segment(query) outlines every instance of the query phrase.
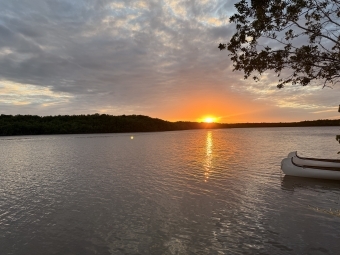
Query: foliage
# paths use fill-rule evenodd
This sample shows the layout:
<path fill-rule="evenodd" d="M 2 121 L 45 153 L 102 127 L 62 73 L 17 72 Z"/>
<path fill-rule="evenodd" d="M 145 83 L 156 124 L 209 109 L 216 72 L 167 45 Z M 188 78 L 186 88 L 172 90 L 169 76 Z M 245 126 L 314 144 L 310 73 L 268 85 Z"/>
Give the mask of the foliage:
<path fill-rule="evenodd" d="M 325 87 L 339 82 L 340 72 L 340 0 L 242 0 L 235 5 L 237 13 L 232 16 L 229 21 L 236 24 L 236 32 L 232 37 L 228 44 L 221 44 L 217 47 L 221 50 L 226 48 L 231 52 L 230 56 L 234 64 L 234 70 L 239 70 L 244 72 L 246 79 L 252 75 L 254 80 L 258 81 L 261 74 L 268 70 L 274 71 L 279 77 L 277 87 L 282 88 L 286 84 L 300 84 L 304 86 L 316 80 L 322 81 Z M 282 74 L 286 78 L 281 78 Z"/>
<path fill-rule="evenodd" d="M 175 122 L 175 123 L 159 119 L 141 115 L 131 115 L 113 116 L 105 114 L 82 115 L 46 116 L 42 117 L 29 115 L 17 115 L 15 116 L 0 114 L 0 135 L 27 135 L 50 134 L 75 134 L 98 133 L 109 133 L 132 132 L 144 132 L 167 131 L 204 128 L 214 127 L 219 124 L 213 124 L 189 122 Z"/>
<path fill-rule="evenodd" d="M 174 122 L 166 121 L 159 119 L 141 115 L 131 115 L 113 116 L 105 114 L 81 115 L 72 115 L 44 116 L 44 117 L 28 115 L 8 115 L 0 114 L 0 136 L 19 135 L 63 134 L 78 134 L 101 133 L 145 132 L 168 131 L 196 129 L 236 128 L 259 127 L 269 127 L 324 126 L 339 126 L 339 120 L 325 120 L 307 121 L 288 123 L 237 123 L 233 124 L 211 123 L 183 122 L 184 121 Z"/>

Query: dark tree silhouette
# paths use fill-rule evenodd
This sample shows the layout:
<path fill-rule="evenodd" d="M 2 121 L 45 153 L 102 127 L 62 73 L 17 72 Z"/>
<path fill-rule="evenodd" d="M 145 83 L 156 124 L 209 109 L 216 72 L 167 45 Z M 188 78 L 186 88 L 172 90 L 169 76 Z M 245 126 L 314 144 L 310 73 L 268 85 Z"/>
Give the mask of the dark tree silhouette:
<path fill-rule="evenodd" d="M 137 132 L 173 131 L 176 130 L 214 128 L 222 127 L 222 124 L 216 123 L 177 122 L 171 122 L 159 119 L 141 115 L 131 115 L 113 116 L 105 114 L 100 114 L 87 115 L 67 115 L 49 116 L 15 115 L 16 116 L 0 114 L 0 136 L 11 135 L 27 135 L 50 134 L 76 134 L 99 133 Z"/>
<path fill-rule="evenodd" d="M 231 59 L 234 64 L 234 70 L 244 71 L 245 79 L 251 76 L 255 81 L 259 81 L 259 76 L 269 69 L 273 71 L 279 76 L 277 88 L 283 88 L 285 84 L 299 84 L 305 86 L 314 81 L 321 81 L 324 86 L 331 86 L 340 81 L 340 0 L 242 0 L 235 5 L 237 12 L 229 20 L 236 25 L 236 32 L 228 43 L 218 45 L 220 50 L 227 48 L 230 52 Z"/>
<path fill-rule="evenodd" d="M 211 129 L 222 128 L 269 127 L 322 126 L 339 126 L 339 120 L 325 120 L 307 121 L 287 123 L 236 123 L 232 124 L 220 123 L 203 123 L 183 121 L 171 122 L 159 119 L 141 115 L 129 115 L 115 116 L 104 114 L 80 115 L 65 115 L 51 116 L 17 115 L 14 116 L 10 115 L 0 114 L 0 136 L 21 135 L 59 134 L 77 134 L 100 133 L 144 132 L 168 131 L 198 129 Z"/>
<path fill-rule="evenodd" d="M 224 44 L 220 43 L 218 47 L 220 50 L 224 50 L 226 48 L 226 44 Z"/>

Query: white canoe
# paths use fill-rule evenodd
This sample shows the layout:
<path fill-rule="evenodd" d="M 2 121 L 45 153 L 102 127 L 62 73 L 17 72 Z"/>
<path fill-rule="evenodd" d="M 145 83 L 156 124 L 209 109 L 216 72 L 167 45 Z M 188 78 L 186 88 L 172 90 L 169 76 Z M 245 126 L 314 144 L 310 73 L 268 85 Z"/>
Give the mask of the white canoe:
<path fill-rule="evenodd" d="M 293 158 L 294 163 L 295 163 L 298 165 L 319 166 L 322 167 L 340 167 L 340 160 L 338 159 L 325 159 L 317 158 L 301 157 L 297 155 L 297 151 L 295 151 L 288 154 L 288 158 Z"/>
<path fill-rule="evenodd" d="M 292 176 L 304 177 L 313 178 L 329 179 L 336 180 L 340 180 L 340 167 L 328 167 L 316 166 L 300 165 L 295 163 L 294 160 L 297 158 L 294 157 L 290 158 L 286 158 L 282 160 L 281 164 L 281 168 L 284 173 L 284 174 Z"/>

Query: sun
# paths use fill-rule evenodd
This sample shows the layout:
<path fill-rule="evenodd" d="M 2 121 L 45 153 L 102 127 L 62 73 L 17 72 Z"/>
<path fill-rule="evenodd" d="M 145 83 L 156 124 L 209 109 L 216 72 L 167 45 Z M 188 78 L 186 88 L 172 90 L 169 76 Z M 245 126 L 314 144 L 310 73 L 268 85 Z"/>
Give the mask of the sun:
<path fill-rule="evenodd" d="M 204 116 L 195 120 L 199 121 L 197 122 L 206 123 L 217 123 L 220 119 L 220 117 L 215 117 L 212 115 L 206 115 Z"/>
<path fill-rule="evenodd" d="M 204 117 L 203 120 L 203 122 L 208 123 L 212 123 L 216 121 L 216 118 L 212 117 Z"/>

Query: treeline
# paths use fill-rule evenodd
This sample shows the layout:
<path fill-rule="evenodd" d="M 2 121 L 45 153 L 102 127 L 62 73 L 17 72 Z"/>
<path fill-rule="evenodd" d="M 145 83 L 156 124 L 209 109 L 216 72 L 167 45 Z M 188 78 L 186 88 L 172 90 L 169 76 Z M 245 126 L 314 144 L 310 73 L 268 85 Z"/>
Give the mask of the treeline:
<path fill-rule="evenodd" d="M 129 115 L 115 116 L 104 114 L 82 115 L 47 116 L 15 115 L 16 116 L 0 114 L 0 135 L 4 136 L 9 135 L 29 135 L 52 134 L 76 134 L 99 133 L 141 132 L 169 131 L 191 129 L 209 128 L 212 124 L 189 122 L 171 122 L 140 115 Z"/>
<path fill-rule="evenodd" d="M 334 119 L 330 120 L 328 119 L 324 119 L 322 120 L 305 121 L 297 122 L 286 122 L 266 123 L 241 123 L 227 124 L 223 124 L 227 127 L 232 128 L 245 128 L 266 127 L 302 127 L 323 126 L 340 126 L 340 119 Z"/>
<path fill-rule="evenodd" d="M 29 135 L 52 134 L 77 134 L 100 133 L 142 132 L 168 131 L 198 129 L 205 129 L 228 128 L 283 127 L 325 126 L 340 126 L 340 120 L 325 120 L 307 121 L 288 123 L 240 123 L 232 124 L 210 123 L 186 122 L 170 122 L 159 119 L 141 115 L 130 115 L 114 116 L 105 114 L 50 116 L 16 115 L 16 116 L 0 114 L 0 136 L 13 135 Z"/>

